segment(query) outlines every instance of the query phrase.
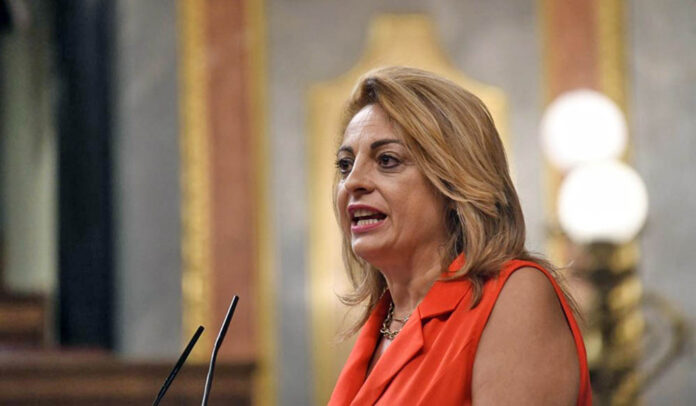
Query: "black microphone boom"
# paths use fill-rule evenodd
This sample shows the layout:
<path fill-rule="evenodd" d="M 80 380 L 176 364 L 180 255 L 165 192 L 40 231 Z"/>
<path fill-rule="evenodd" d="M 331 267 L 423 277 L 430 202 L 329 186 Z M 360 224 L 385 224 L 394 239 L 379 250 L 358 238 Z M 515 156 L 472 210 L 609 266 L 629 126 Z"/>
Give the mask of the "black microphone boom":
<path fill-rule="evenodd" d="M 231 319 L 233 315 L 239 298 L 235 295 L 232 299 L 225 318 L 215 342 L 210 362 L 201 405 L 203 406 L 207 406 L 209 395 L 211 388 L 217 354 L 228 329 Z"/>
<path fill-rule="evenodd" d="M 183 365 L 193 348 L 202 333 L 204 329 L 204 326 L 199 326 L 187 345 L 169 375 L 165 381 L 156 398 L 154 402 L 153 401 L 153 406 L 157 406 L 158 405 L 176 376 L 178 372 Z"/>

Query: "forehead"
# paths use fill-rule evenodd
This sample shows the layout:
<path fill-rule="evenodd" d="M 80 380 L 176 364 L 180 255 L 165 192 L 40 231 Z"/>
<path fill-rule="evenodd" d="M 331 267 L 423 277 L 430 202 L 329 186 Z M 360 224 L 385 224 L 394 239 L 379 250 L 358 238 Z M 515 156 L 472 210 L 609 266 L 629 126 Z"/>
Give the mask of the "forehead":
<path fill-rule="evenodd" d="M 396 139 L 400 139 L 393 129 L 391 122 L 379 105 L 368 105 L 361 109 L 350 121 L 344 132 L 342 146 L 352 145 L 364 141 L 373 141 L 384 138 Z"/>

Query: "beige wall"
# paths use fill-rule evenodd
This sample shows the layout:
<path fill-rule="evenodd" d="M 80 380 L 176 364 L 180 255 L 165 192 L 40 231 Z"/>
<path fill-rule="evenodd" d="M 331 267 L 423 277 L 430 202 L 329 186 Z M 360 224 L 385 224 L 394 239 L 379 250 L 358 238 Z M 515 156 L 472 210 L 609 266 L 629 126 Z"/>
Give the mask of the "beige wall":
<path fill-rule="evenodd" d="M 37 23 L 0 36 L 0 115 L 0 179 L 1 236 L 3 240 L 4 272 L 2 283 L 11 291 L 52 294 L 56 284 L 57 242 L 56 216 L 57 206 L 57 172 L 56 155 L 57 141 L 55 136 L 52 99 L 55 83 L 52 73 L 51 21 L 47 7 L 32 7 Z"/>
<path fill-rule="evenodd" d="M 121 0 L 116 3 L 115 36 L 114 124 L 113 148 L 115 259 L 115 336 L 117 351 L 123 357 L 145 359 L 175 359 L 181 350 L 182 325 L 181 260 L 180 165 L 177 71 L 177 36 L 176 1 L 145 2 L 134 0 Z"/>
<path fill-rule="evenodd" d="M 658 2 L 647 0 L 629 2 L 628 62 L 630 83 L 629 117 L 633 143 L 633 163 L 646 183 L 650 201 L 648 220 L 642 238 L 642 260 L 639 266 L 646 290 L 654 291 L 667 298 L 685 314 L 692 328 L 696 327 L 696 249 L 696 114 L 696 24 L 696 8 L 694 2 L 690 0 Z M 692 338 L 689 352 L 651 386 L 647 390 L 644 404 L 687 405 L 696 404 L 696 361 Z M 653 336 L 662 338 L 661 343 L 669 335 L 665 323 L 658 323 L 649 330 Z M 651 360 L 666 350 L 663 346 L 652 345 L 646 352 Z"/>

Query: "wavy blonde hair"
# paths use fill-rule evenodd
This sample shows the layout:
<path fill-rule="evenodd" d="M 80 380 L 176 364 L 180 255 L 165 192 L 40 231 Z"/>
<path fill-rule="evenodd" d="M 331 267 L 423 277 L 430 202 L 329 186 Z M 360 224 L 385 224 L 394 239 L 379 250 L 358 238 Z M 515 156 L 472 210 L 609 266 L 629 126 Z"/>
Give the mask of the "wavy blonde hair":
<path fill-rule="evenodd" d="M 510 259 L 533 260 L 553 272 L 553 267 L 545 260 L 528 252 L 525 248 L 525 224 L 519 200 L 510 176 L 504 148 L 490 113 L 479 98 L 452 82 L 427 71 L 405 67 L 387 67 L 370 71 L 359 80 L 346 106 L 339 138 L 339 144 L 349 122 L 365 105 L 379 105 L 386 114 L 422 173 L 448 201 L 446 221 L 450 238 L 446 247 L 446 257 L 441 259 L 443 270 L 463 251 L 466 257 L 464 265 L 452 274 L 452 278 L 467 277 L 473 284 L 472 308 L 480 302 L 484 282 L 499 273 L 503 264 Z M 386 288 L 386 281 L 379 271 L 353 253 L 349 236 L 343 234 L 343 259 L 353 290 L 339 298 L 348 306 L 365 305 L 357 321 L 346 333 L 351 335 L 362 326 Z"/>

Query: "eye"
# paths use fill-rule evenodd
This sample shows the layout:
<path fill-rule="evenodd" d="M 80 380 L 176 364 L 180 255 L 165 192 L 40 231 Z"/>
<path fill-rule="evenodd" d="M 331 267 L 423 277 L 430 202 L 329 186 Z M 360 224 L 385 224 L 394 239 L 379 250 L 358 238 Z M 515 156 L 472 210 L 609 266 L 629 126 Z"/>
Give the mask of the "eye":
<path fill-rule="evenodd" d="M 336 166 L 338 170 L 342 175 L 346 175 L 351 171 L 353 164 L 353 160 L 349 158 L 339 158 L 336 162 Z"/>
<path fill-rule="evenodd" d="M 400 160 L 393 156 L 388 154 L 381 154 L 378 158 L 378 162 L 380 166 L 381 167 L 385 169 L 390 169 L 394 168 L 400 164 Z"/>

